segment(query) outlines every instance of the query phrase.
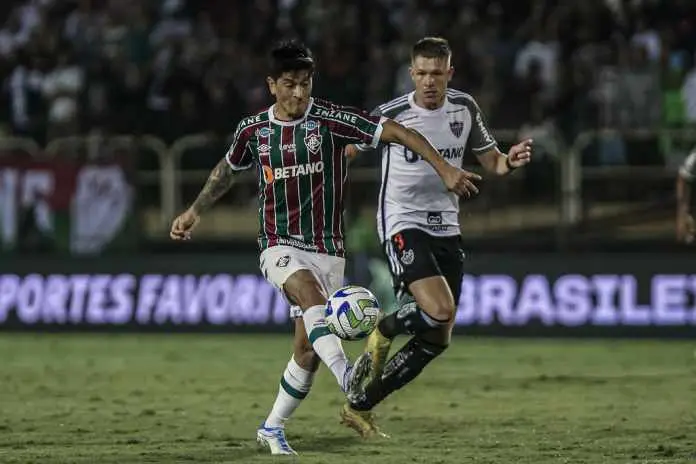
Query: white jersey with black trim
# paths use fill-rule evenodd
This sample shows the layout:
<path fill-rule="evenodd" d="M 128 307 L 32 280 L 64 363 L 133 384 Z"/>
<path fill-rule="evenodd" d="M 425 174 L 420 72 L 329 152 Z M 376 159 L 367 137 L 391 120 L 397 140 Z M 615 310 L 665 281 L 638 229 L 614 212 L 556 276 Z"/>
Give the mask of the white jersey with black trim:
<path fill-rule="evenodd" d="M 377 219 L 379 238 L 383 242 L 401 230 L 412 228 L 420 229 L 433 236 L 451 236 L 460 234 L 459 219 L 459 200 L 456 194 L 449 192 L 434 169 L 417 155 L 401 145 L 393 144 L 382 145 L 382 178 Z M 450 164 L 461 168 L 466 150 L 478 155 L 493 149 L 497 144 L 488 127 L 483 114 L 473 98 L 464 92 L 448 89 L 444 105 L 436 110 L 429 110 L 416 105 L 413 92 L 395 99 L 376 108 L 372 113 L 383 115 L 423 134 Z"/>
<path fill-rule="evenodd" d="M 680 168 L 679 173 L 681 177 L 689 181 L 693 181 L 696 177 L 696 148 L 694 148 L 684 161 Z"/>

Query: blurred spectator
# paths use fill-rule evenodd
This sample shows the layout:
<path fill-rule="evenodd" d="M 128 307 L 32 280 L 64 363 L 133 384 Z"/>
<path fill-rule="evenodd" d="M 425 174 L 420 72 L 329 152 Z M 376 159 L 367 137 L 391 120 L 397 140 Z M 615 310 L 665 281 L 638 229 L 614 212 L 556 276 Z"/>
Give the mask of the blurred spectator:
<path fill-rule="evenodd" d="M 694 54 L 693 65 L 684 78 L 684 82 L 682 88 L 682 95 L 684 102 L 687 121 L 692 124 L 696 123 L 696 56 Z"/>
<path fill-rule="evenodd" d="M 643 47 L 634 45 L 625 50 L 621 56 L 620 81 L 620 93 L 619 102 L 621 117 L 621 124 L 623 128 L 654 129 L 659 127 L 661 110 L 660 83 L 658 70 L 655 65 L 648 60 L 647 50 Z"/>
<path fill-rule="evenodd" d="M 554 31 L 550 28 L 548 29 L 539 27 L 535 29 L 532 39 L 526 43 L 518 53 L 515 62 L 515 75 L 520 79 L 524 80 L 530 78 L 530 75 L 535 74 L 530 79 L 541 84 L 540 95 L 543 102 L 551 102 L 555 96 L 558 76 L 559 54 L 559 46 L 553 35 Z"/>
<path fill-rule="evenodd" d="M 58 137 L 78 134 L 79 128 L 78 96 L 84 87 L 84 71 L 74 60 L 69 50 L 63 48 L 58 57 L 55 67 L 42 78 L 42 91 L 48 107 L 48 120 L 47 137 L 49 141 Z"/>
<path fill-rule="evenodd" d="M 32 137 L 43 143 L 48 132 L 49 138 L 97 129 L 114 133 L 148 133 L 169 141 L 198 131 L 227 136 L 240 116 L 261 110 L 270 103 L 265 78 L 265 50 L 275 39 L 296 34 L 313 48 L 318 60 L 315 94 L 371 110 L 375 104 L 410 90 L 409 49 L 413 42 L 424 35 L 445 35 L 454 47 L 453 64 L 456 71 L 451 85 L 475 95 L 495 128 L 535 130 L 553 126 L 553 133 L 569 145 L 579 132 L 596 128 L 658 128 L 662 123 L 679 124 L 679 114 L 692 123 L 696 122 L 696 70 L 689 70 L 696 47 L 696 3 L 686 0 L 650 0 L 629 2 L 618 0 L 428 0 L 261 0 L 250 2 L 175 0 L 11 0 L 0 6 L 0 69 L 2 73 L 2 101 L 8 102 L 0 123 L 16 134 Z M 606 155 L 617 163 L 622 157 Z"/>
<path fill-rule="evenodd" d="M 661 38 L 658 32 L 654 29 L 648 27 L 647 22 L 647 18 L 642 17 L 637 19 L 636 30 L 631 39 L 631 44 L 637 47 L 645 50 L 648 60 L 654 63 L 658 63 L 662 56 L 662 47 Z"/>

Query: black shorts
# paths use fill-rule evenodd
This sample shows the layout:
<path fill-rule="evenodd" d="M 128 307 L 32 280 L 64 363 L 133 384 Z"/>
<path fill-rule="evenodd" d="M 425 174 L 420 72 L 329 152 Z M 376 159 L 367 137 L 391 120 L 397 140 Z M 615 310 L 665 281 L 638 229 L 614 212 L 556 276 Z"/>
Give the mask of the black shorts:
<path fill-rule="evenodd" d="M 394 234 L 384 245 L 384 249 L 394 281 L 395 290 L 397 297 L 404 292 L 408 292 L 408 286 L 412 283 L 421 279 L 434 276 L 443 276 L 451 289 L 455 303 L 459 300 L 463 275 L 465 253 L 462 248 L 462 240 L 460 236 L 436 237 L 418 229 L 407 229 Z"/>

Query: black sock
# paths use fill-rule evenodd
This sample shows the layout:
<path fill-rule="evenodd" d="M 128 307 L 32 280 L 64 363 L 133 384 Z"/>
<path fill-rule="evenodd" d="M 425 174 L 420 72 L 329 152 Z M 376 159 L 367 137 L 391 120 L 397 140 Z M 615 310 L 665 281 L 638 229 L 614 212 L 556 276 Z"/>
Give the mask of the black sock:
<path fill-rule="evenodd" d="M 439 320 L 430 316 L 424 311 L 418 307 L 415 301 L 403 305 L 399 310 L 388 315 L 380 321 L 378 327 L 381 334 L 388 338 L 392 339 L 398 335 L 405 334 L 415 335 L 436 329 L 448 324 L 448 320 Z"/>
<path fill-rule="evenodd" d="M 351 407 L 358 410 L 370 410 L 390 394 L 404 386 L 418 376 L 425 366 L 443 352 L 447 347 L 426 342 L 414 336 L 387 362 L 383 375 L 379 378 L 373 380 L 366 386 L 362 395 L 351 402 Z"/>

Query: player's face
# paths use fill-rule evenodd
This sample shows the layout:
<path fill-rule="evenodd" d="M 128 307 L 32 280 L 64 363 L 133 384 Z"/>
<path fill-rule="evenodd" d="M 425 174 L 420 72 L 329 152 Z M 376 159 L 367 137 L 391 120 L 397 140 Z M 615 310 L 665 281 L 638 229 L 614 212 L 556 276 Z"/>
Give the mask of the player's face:
<path fill-rule="evenodd" d="M 285 72 L 276 79 L 269 77 L 267 80 L 271 94 L 275 96 L 276 100 L 276 109 L 279 113 L 277 116 L 295 119 L 302 117 L 306 110 L 308 105 L 312 90 L 312 75 L 310 71 L 306 70 L 301 71 Z"/>
<path fill-rule="evenodd" d="M 448 84 L 452 77 L 454 70 L 451 66 L 449 58 L 432 58 L 417 56 L 411 62 L 410 74 L 415 86 L 416 95 L 415 95 L 417 103 L 429 109 L 435 109 L 440 107 L 444 102 L 445 97 Z"/>

